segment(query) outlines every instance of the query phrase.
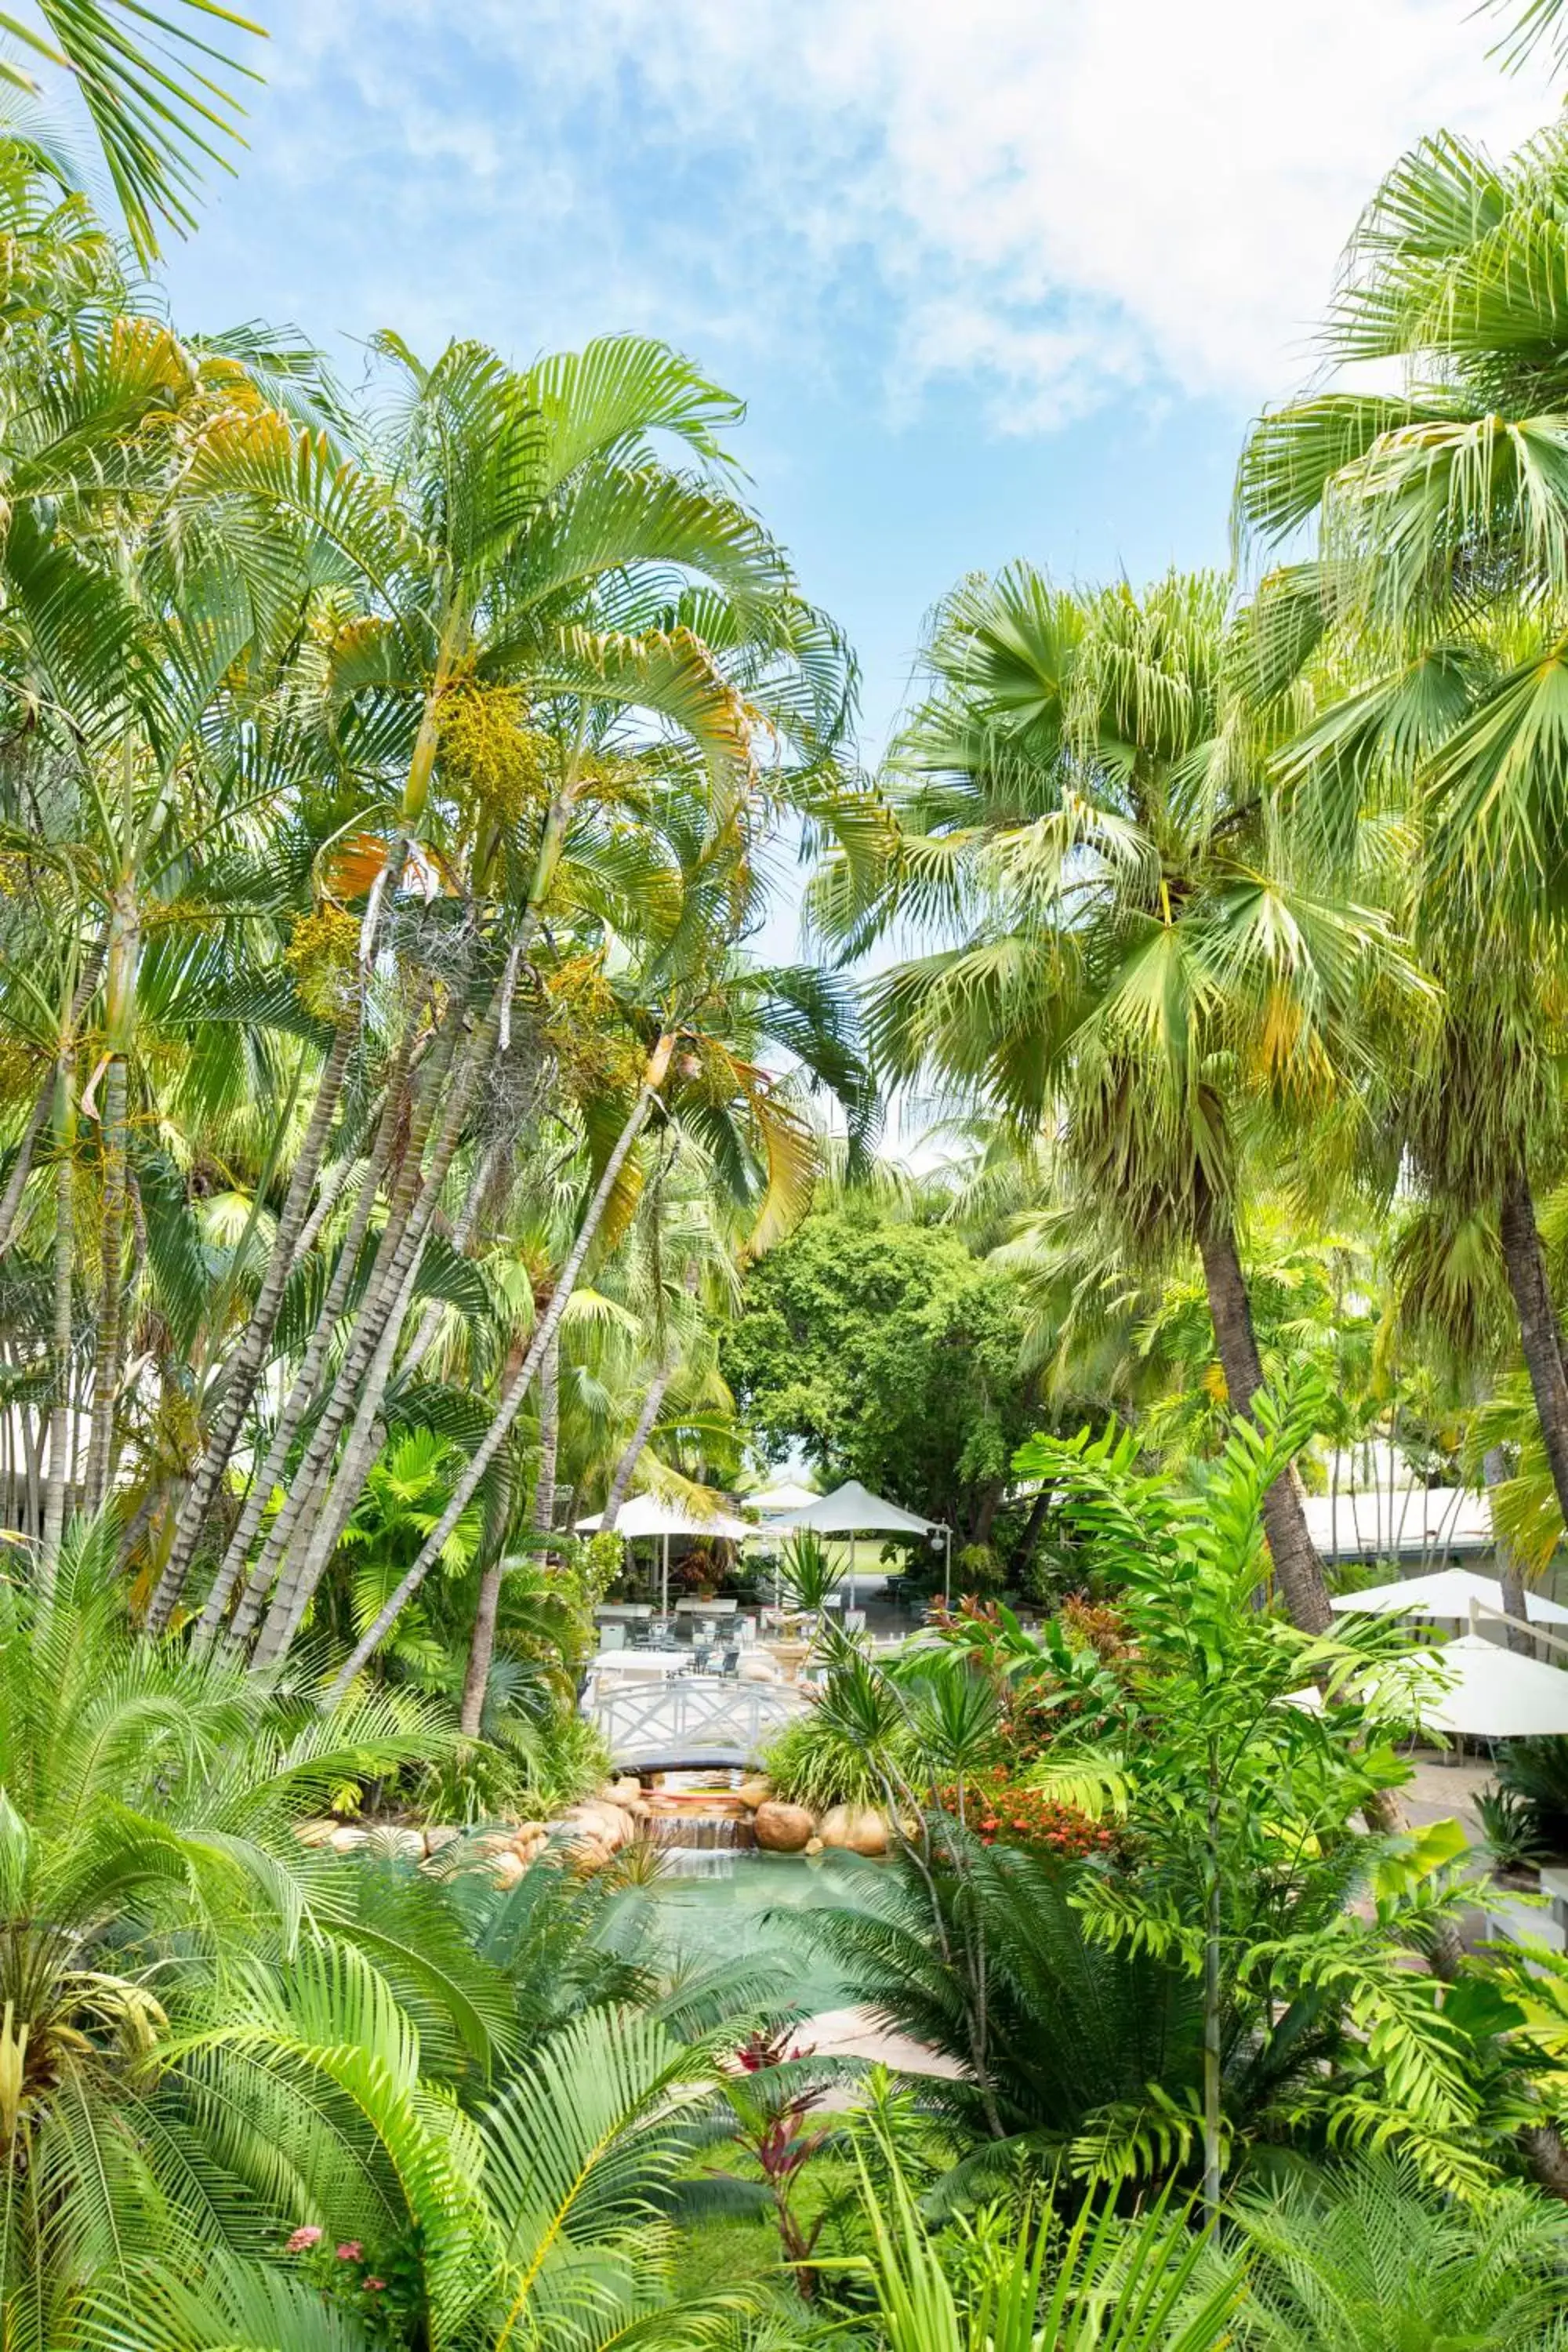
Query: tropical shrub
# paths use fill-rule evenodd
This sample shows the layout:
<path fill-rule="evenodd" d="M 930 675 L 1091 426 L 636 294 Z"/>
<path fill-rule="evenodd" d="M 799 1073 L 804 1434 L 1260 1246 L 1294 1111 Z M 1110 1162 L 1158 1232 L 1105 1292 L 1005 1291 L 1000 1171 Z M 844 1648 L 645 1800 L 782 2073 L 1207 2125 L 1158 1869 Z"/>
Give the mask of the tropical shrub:
<path fill-rule="evenodd" d="M 964 1826 L 984 1848 L 999 1844 L 1016 1845 L 1066 1861 L 1113 1856 L 1118 1847 L 1117 1831 L 1105 1822 L 1095 1820 L 1076 1806 L 1058 1802 L 998 1769 L 957 1781 L 938 1781 L 931 1791 L 936 1808 Z"/>
<path fill-rule="evenodd" d="M 1500 1748 L 1497 1772 L 1498 1787 L 1529 1809 L 1539 1843 L 1551 1853 L 1568 1853 L 1568 1738 L 1538 1737 L 1509 1740 Z"/>

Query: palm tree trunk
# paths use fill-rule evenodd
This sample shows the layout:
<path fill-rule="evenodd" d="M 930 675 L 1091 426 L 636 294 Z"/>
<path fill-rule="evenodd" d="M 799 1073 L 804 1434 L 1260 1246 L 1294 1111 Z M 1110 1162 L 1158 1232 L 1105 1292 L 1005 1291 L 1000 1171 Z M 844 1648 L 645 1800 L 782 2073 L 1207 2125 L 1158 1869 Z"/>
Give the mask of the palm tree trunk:
<path fill-rule="evenodd" d="M 334 1330 L 346 1305 L 380 1187 L 391 1162 L 405 1108 L 414 1047 L 414 1025 L 411 1021 L 388 1075 L 381 1118 L 348 1228 L 301 1363 L 279 1416 L 264 1465 L 255 1477 L 199 1621 L 195 1645 L 203 1648 L 215 1637 L 234 1589 L 245 1569 L 248 1553 L 272 1491 L 283 1477 L 292 1444 L 320 1383 Z M 270 1590 L 272 1568 L 263 1560 L 248 1580 L 225 1646 L 237 1652 L 248 1638 Z"/>
<path fill-rule="evenodd" d="M 612 1532 L 629 1493 L 636 1469 L 647 1446 L 665 1397 L 679 1364 L 679 1353 L 672 1346 L 650 1381 L 634 1431 L 616 1464 L 601 1521 L 602 1531 Z"/>
<path fill-rule="evenodd" d="M 53 1311 L 51 1342 L 52 1398 L 39 1580 L 47 1590 L 51 1587 L 63 1538 L 71 1456 L 70 1370 L 74 1244 L 74 1173 L 70 1084 L 73 1057 L 68 1047 L 60 1054 L 56 1084 L 56 1218 L 53 1270 Z"/>
<path fill-rule="evenodd" d="M 480 1577 L 460 1705 L 459 1731 L 463 1738 L 475 1738 L 479 1735 L 494 1650 L 505 1555 L 500 1551 L 487 1563 Z M 559 1433 L 559 1331 L 557 1328 L 542 1357 L 540 1371 L 540 1457 L 532 1514 L 533 1530 L 548 1535 L 552 1523 L 555 1474 Z"/>
<path fill-rule="evenodd" d="M 1498 1527 L 1494 1509 L 1492 1517 L 1496 1562 L 1507 1616 L 1521 1622 L 1506 1626 L 1509 1649 L 1532 1655 L 1534 1646 L 1522 1622 L 1527 1619 L 1526 1594 L 1520 1560 L 1503 1531 Z M 1483 1456 L 1483 1476 L 1489 1498 L 1509 1477 L 1509 1468 L 1502 1447 L 1488 1447 Z"/>
<path fill-rule="evenodd" d="M 184 1589 L 208 1516 L 258 1386 L 290 1273 L 297 1262 L 302 1230 L 353 1052 L 357 1024 L 346 1021 L 338 1027 L 320 1078 L 310 1116 L 291 1174 L 263 1279 L 228 1373 L 223 1402 L 195 1473 L 181 1506 L 170 1554 L 149 1605 L 146 1629 L 154 1634 L 163 1631 Z"/>
<path fill-rule="evenodd" d="M 553 1528 L 554 1495 L 560 1432 L 560 1333 L 558 1326 L 542 1357 L 540 1374 L 540 1454 L 531 1517 L 534 1532 L 548 1536 Z"/>
<path fill-rule="evenodd" d="M 336 1706 L 426 1576 L 513 1425 L 555 1332 L 623 1170 L 668 1067 L 675 1040 L 668 1033 L 659 1039 L 650 1057 L 636 1101 L 607 1160 L 545 1311 L 521 1365 L 504 1391 L 489 1430 L 416 1559 L 331 1685 L 323 1704 Z"/>
<path fill-rule="evenodd" d="M 478 1025 L 463 1062 L 458 1081 L 449 1092 L 429 1165 L 388 1278 L 389 1302 L 379 1334 L 360 1369 L 363 1383 L 338 1475 L 323 1509 L 312 1520 L 297 1564 L 285 1563 L 255 1648 L 255 1664 L 265 1667 L 287 1647 L 321 1579 L 341 1529 L 358 1499 L 381 1446 L 381 1410 L 413 1297 L 425 1244 L 480 1077 L 495 1048 L 509 1009 L 521 950 L 520 942 L 512 950 L 484 1020 Z M 347 1416 L 351 1390 L 347 1378 L 331 1404 L 310 1444 L 321 1464 L 330 1461 L 336 1436 Z M 397 1276 L 397 1289 L 391 1293 L 391 1274 Z"/>
<path fill-rule="evenodd" d="M 90 1513 L 101 1509 L 108 1496 L 120 1376 L 124 1278 L 124 1241 L 127 1202 L 127 1067 L 122 1053 L 111 1056 L 105 1076 L 100 1123 L 101 1176 L 101 1288 L 95 1360 L 90 1436 L 84 1483 L 85 1507 Z"/>
<path fill-rule="evenodd" d="M 1232 1409 L 1249 1414 L 1253 1398 L 1264 1383 L 1247 1293 L 1232 1226 L 1217 1204 L 1205 1220 L 1199 1242 L 1217 1349 Z M 1291 1620 L 1300 1628 L 1314 1634 L 1326 1632 L 1333 1623 L 1322 1567 L 1307 1525 L 1300 1486 L 1293 1467 L 1274 1482 L 1264 1497 L 1263 1517 L 1275 1574 Z"/>
<path fill-rule="evenodd" d="M 344 1356 L 283 1505 L 267 1538 L 248 1584 L 264 1597 L 284 1583 L 283 1566 L 310 1501 L 321 1492 L 320 1476 L 331 1456 L 381 1334 L 383 1318 L 403 1289 L 402 1249 L 420 1198 L 423 1156 L 456 1049 L 462 1015 L 458 1007 L 443 1025 L 443 1035 L 426 1070 L 407 1143 L 393 1192 L 366 1292 L 362 1299 Z M 238 1617 L 230 1632 L 231 1647 L 243 1637 Z"/>
<path fill-rule="evenodd" d="M 1546 1276 L 1545 1263 L 1527 1173 L 1521 1158 L 1504 1182 L 1500 1203 L 1500 1228 L 1504 1261 L 1519 1321 L 1522 1350 L 1559 1508 L 1568 1521 L 1568 1372 L 1564 1367 L 1560 1330 Z"/>

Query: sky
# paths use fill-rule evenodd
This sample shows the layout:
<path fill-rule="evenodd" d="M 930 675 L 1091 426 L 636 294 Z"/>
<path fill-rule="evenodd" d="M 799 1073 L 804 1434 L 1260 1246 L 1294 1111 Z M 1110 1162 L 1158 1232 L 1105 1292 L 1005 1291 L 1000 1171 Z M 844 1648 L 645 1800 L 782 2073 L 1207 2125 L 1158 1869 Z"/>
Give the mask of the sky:
<path fill-rule="evenodd" d="M 297 323 L 353 378 L 366 334 L 387 324 L 430 357 L 449 335 L 479 336 L 518 360 L 621 328 L 658 333 L 684 348 L 750 407 L 734 444 L 765 520 L 791 549 L 805 589 L 847 628 L 863 661 L 862 750 L 874 759 L 906 691 L 925 615 L 958 577 L 1021 556 L 1080 581 L 1226 560 L 1232 468 L 1247 419 L 1311 374 L 1314 332 L 1356 213 L 1403 147 L 1440 125 L 1510 149 L 1553 110 L 1543 70 L 1507 78 L 1486 54 L 1498 28 L 1458 0 L 249 0 L 269 30 L 236 178 L 210 181 L 199 233 L 171 255 L 165 275 L 180 322 L 206 329 L 254 318 Z"/>

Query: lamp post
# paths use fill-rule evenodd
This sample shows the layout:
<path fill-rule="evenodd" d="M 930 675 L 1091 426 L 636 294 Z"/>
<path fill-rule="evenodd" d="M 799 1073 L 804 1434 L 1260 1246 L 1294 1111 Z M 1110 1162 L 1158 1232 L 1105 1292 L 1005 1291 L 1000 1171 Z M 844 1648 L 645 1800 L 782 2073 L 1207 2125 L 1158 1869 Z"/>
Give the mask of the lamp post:
<path fill-rule="evenodd" d="M 951 1607 L 952 1528 L 944 1525 L 932 1529 L 930 1539 L 934 1549 L 940 1539 L 944 1545 L 943 1609 Z"/>

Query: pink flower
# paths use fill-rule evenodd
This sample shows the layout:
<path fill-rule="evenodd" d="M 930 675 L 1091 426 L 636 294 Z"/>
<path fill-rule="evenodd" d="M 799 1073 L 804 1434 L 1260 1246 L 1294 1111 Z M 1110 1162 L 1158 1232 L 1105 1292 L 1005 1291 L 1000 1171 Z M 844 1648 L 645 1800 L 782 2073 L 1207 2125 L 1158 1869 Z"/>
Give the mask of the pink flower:
<path fill-rule="evenodd" d="M 378 2277 L 372 2276 L 366 2278 L 363 2283 L 364 2291 L 374 2293 L 384 2291 L 386 2282 Z"/>
<path fill-rule="evenodd" d="M 320 2242 L 323 2234 L 321 2228 L 311 2225 L 306 2225 L 295 2231 L 287 2242 L 284 2251 L 286 2254 L 295 2254 L 310 2249 Z"/>
<path fill-rule="evenodd" d="M 363 2248 L 360 2241 L 348 2241 L 340 2243 L 336 2248 L 336 2255 L 339 2260 L 358 2262 L 362 2257 Z"/>

